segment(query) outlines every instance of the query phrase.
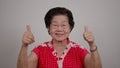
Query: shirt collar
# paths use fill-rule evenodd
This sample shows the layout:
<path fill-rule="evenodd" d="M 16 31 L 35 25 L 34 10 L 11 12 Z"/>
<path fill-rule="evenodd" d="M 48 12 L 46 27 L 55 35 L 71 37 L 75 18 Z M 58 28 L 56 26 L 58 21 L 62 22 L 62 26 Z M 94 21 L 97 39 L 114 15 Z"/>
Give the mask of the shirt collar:
<path fill-rule="evenodd" d="M 49 47 L 54 48 L 53 45 L 53 38 L 48 44 Z M 70 44 L 70 41 L 68 37 L 67 40 L 67 45 Z M 67 47 L 67 46 L 66 45 L 66 47 Z"/>
<path fill-rule="evenodd" d="M 67 38 L 67 44 L 71 43 L 70 42 L 69 38 Z M 51 45 L 53 45 L 53 38 L 50 42 Z"/>

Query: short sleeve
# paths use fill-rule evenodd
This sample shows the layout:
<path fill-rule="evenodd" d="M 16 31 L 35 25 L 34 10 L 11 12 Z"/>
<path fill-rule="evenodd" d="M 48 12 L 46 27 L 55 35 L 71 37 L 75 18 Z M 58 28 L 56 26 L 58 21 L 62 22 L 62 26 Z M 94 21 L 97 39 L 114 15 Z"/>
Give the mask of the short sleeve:
<path fill-rule="evenodd" d="M 84 64 L 85 58 L 88 53 L 89 53 L 87 49 L 83 47 L 79 47 L 79 52 L 81 63 Z"/>
<path fill-rule="evenodd" d="M 38 59 L 40 55 L 40 51 L 41 47 L 39 46 L 37 47 L 36 47 L 31 51 L 33 52 L 37 55 Z"/>
<path fill-rule="evenodd" d="M 84 48 L 81 53 L 82 64 L 83 63 L 84 65 L 85 58 L 88 53 L 88 51 Z"/>

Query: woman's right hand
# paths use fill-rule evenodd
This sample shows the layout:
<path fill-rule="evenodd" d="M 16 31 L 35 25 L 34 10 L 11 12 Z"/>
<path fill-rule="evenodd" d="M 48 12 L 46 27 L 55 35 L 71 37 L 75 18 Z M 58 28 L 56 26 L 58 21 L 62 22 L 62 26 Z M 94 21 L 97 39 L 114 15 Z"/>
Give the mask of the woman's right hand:
<path fill-rule="evenodd" d="M 26 28 L 27 29 L 24 33 L 22 39 L 22 45 L 24 46 L 28 46 L 28 45 L 33 43 L 35 40 L 34 39 L 33 32 L 32 34 L 31 29 L 29 25 L 27 25 Z"/>

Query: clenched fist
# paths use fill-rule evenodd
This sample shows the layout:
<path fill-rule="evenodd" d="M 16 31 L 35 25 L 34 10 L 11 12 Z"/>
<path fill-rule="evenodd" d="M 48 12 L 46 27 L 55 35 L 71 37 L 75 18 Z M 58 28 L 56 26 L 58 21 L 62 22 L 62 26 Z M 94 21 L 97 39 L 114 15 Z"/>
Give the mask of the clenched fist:
<path fill-rule="evenodd" d="M 32 34 L 31 29 L 29 25 L 27 25 L 26 28 L 27 29 L 24 33 L 23 37 L 22 38 L 22 44 L 25 46 L 27 46 L 35 41 L 34 39 L 33 32 Z"/>

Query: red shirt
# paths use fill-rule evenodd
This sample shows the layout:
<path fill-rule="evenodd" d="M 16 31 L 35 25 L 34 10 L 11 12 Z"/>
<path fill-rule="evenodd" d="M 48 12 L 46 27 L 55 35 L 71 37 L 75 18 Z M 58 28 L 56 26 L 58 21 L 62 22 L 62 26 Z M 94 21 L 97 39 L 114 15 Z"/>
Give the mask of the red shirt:
<path fill-rule="evenodd" d="M 82 46 L 76 43 L 69 40 L 68 39 L 68 44 L 65 49 L 62 56 L 58 57 L 57 54 L 56 50 L 54 49 L 52 41 L 46 42 L 33 49 L 33 52 L 37 55 L 38 59 L 38 68 L 84 68 L 84 61 L 85 57 L 88 53 L 88 51 Z"/>

